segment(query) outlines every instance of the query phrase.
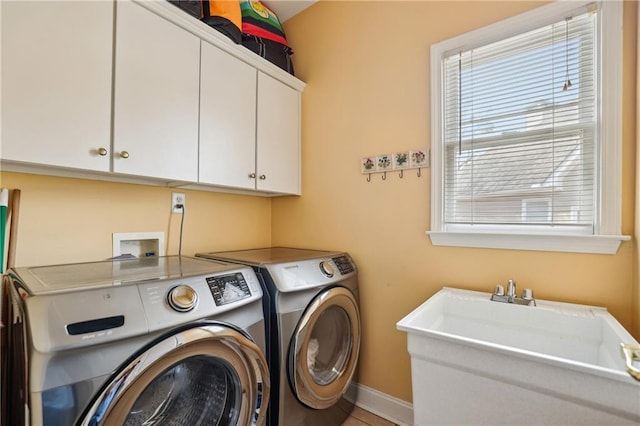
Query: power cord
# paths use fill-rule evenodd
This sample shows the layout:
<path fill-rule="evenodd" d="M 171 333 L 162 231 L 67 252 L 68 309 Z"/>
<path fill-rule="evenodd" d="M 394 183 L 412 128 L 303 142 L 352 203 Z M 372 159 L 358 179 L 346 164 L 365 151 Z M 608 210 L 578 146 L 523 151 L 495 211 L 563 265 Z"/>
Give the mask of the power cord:
<path fill-rule="evenodd" d="M 178 208 L 182 210 L 179 239 L 179 245 L 178 256 L 181 257 L 182 242 L 183 236 L 183 228 L 185 212 L 185 206 L 182 204 L 176 204 L 174 208 Z"/>

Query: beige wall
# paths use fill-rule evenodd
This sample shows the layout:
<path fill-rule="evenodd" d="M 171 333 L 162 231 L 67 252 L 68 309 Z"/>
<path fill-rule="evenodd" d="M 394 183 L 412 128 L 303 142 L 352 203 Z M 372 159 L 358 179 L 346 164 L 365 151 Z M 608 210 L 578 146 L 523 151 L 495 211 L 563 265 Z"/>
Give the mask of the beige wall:
<path fill-rule="evenodd" d="M 0 187 L 21 189 L 21 197 L 16 258 L 16 266 L 39 265 L 104 259 L 112 256 L 112 232 L 164 232 L 167 245 L 167 254 L 177 254 L 180 228 L 180 215 L 170 213 L 172 189 L 168 188 L 97 181 L 47 177 L 25 174 L 2 172 L 0 176 Z M 186 209 L 182 253 L 187 256 L 203 251 L 270 246 L 271 240 L 271 199 L 265 198 L 187 190 L 178 190 L 186 195 Z"/>
<path fill-rule="evenodd" d="M 396 322 L 444 285 L 487 291 L 513 277 L 521 287 L 532 287 L 539 298 L 606 306 L 620 321 L 640 338 L 632 296 L 638 297 L 634 276 L 634 242 L 624 243 L 616 255 L 592 255 L 434 247 L 424 232 L 430 227 L 429 170 L 420 178 L 408 171 L 403 179 L 391 173 L 385 182 L 376 174 L 369 184 L 359 170 L 360 157 L 430 146 L 429 45 L 532 8 L 541 3 L 525 2 L 349 2 L 321 1 L 284 24 L 295 55 L 296 74 L 307 83 L 303 98 L 303 197 L 273 200 L 273 244 L 345 250 L 351 253 L 360 269 L 363 332 L 360 383 L 405 400 L 411 401 L 410 360 L 406 350 L 406 335 L 395 329 Z M 635 70 L 636 4 L 629 1 L 625 6 L 624 130 L 623 165 L 623 234 L 634 234 L 635 148 Z"/>

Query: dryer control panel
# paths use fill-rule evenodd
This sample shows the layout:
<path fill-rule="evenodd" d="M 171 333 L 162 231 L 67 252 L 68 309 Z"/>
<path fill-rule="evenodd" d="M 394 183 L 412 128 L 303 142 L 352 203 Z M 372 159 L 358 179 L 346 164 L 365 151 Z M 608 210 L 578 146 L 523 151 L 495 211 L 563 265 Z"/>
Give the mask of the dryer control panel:
<path fill-rule="evenodd" d="M 342 275 L 345 275 L 354 272 L 354 266 L 349 257 L 345 255 L 337 256 L 332 258 L 335 264 Z"/>
<path fill-rule="evenodd" d="M 327 285 L 345 280 L 357 273 L 356 267 L 347 254 L 328 257 L 267 265 L 266 267 L 273 278 L 274 283 L 280 292 L 298 291 L 302 289 L 310 288 Z"/>

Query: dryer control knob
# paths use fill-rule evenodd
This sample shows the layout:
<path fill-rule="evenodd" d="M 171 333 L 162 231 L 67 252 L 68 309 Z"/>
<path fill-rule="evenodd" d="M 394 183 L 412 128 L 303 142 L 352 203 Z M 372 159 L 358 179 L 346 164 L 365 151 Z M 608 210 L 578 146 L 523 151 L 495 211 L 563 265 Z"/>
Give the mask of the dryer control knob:
<path fill-rule="evenodd" d="M 333 267 L 330 263 L 325 261 L 321 261 L 319 265 L 322 273 L 329 278 L 333 277 L 335 272 Z"/>
<path fill-rule="evenodd" d="M 179 312 L 187 312 L 192 310 L 196 305 L 198 299 L 197 294 L 193 288 L 187 285 L 178 285 L 169 291 L 167 299 L 170 306 L 175 310 Z"/>

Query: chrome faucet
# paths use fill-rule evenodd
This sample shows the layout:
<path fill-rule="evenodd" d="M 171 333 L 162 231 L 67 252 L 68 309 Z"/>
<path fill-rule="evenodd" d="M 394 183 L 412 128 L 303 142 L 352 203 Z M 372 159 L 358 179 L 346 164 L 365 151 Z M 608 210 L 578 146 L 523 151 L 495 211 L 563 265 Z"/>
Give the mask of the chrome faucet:
<path fill-rule="evenodd" d="M 496 285 L 494 292 L 492 295 L 490 300 L 504 303 L 511 303 L 520 305 L 537 306 L 531 289 L 525 288 L 522 293 L 522 297 L 517 297 L 516 282 L 509 278 L 507 285 L 506 295 L 504 288 L 501 284 Z"/>

